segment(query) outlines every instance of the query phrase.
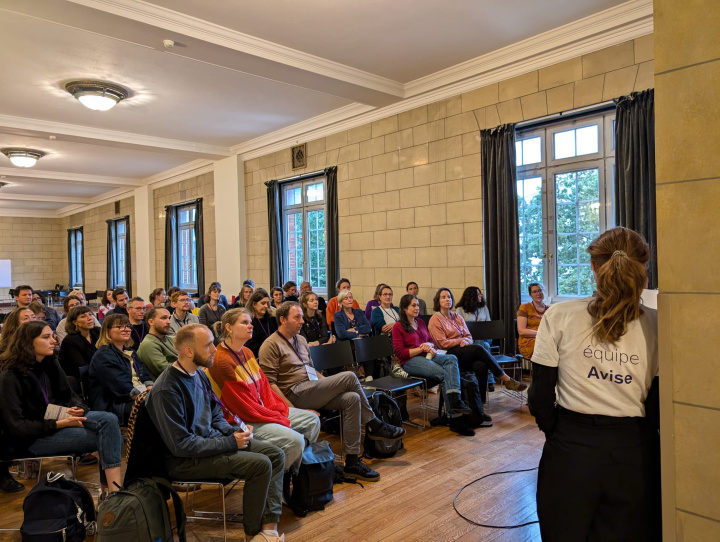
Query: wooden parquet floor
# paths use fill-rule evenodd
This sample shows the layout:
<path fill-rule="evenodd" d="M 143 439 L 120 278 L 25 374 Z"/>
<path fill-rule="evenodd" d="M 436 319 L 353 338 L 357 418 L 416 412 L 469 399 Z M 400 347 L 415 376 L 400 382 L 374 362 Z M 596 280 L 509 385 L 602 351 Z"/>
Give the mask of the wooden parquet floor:
<path fill-rule="evenodd" d="M 520 409 L 518 401 L 495 392 L 488 410 L 493 418 L 493 428 L 478 429 L 475 437 L 460 437 L 444 426 L 420 430 L 408 425 L 404 449 L 391 459 L 370 461 L 371 466 L 381 474 L 381 482 L 373 483 L 336 485 L 333 501 L 322 512 L 313 512 L 304 518 L 296 518 L 289 509 L 285 509 L 279 525 L 288 542 L 364 542 L 459 541 L 528 542 L 541 540 L 537 524 L 511 530 L 491 529 L 472 525 L 457 515 L 452 506 L 453 498 L 464 485 L 489 473 L 537 467 L 544 441 L 526 407 Z M 458 500 L 458 509 L 476 522 L 498 525 L 511 525 L 536 520 L 535 497 L 537 470 L 524 473 L 491 476 L 467 488 Z M 0 528 L 18 528 L 22 520 L 22 503 L 27 491 L 12 495 L 0 494 Z M 210 521 L 188 523 L 188 540 L 194 542 L 222 542 L 222 523 Z M 216 488 L 206 487 L 197 493 L 197 506 L 203 509 L 217 510 L 220 505 Z M 235 489 L 227 500 L 228 512 L 241 509 L 242 490 Z M 78 479 L 98 481 L 97 466 L 79 468 Z M 244 537 L 240 524 L 229 524 L 228 540 L 243 541 Z M 408 405 L 413 419 L 420 417 L 419 398 L 411 397 Z M 19 533 L 0 533 L 0 540 L 20 541 Z M 48 463 L 43 469 L 67 470 L 67 465 Z M 339 444 L 337 437 L 322 435 L 336 450 Z M 429 401 L 437 405 L 437 395 L 431 395 Z M 29 489 L 34 482 L 26 481 Z"/>

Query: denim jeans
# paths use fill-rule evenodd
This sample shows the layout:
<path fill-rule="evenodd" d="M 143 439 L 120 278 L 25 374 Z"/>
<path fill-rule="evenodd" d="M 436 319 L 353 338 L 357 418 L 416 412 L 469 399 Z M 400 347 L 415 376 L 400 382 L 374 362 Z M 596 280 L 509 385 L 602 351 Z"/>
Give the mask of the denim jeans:
<path fill-rule="evenodd" d="M 83 427 L 70 427 L 59 429 L 54 433 L 38 439 L 28 447 L 28 452 L 35 457 L 51 456 L 68 453 L 91 453 L 97 451 L 100 459 L 99 464 L 102 484 L 106 483 L 104 470 L 121 466 L 121 460 L 123 441 L 117 418 L 114 414 L 100 411 L 90 411 L 85 414 L 86 419 L 83 423 Z"/>
<path fill-rule="evenodd" d="M 409 375 L 421 378 L 430 378 L 441 381 L 443 385 L 442 391 L 446 409 L 448 416 L 451 411 L 447 396 L 448 393 L 460 393 L 460 378 L 457 358 L 452 355 L 436 355 L 432 360 L 428 360 L 425 356 L 417 356 L 410 359 L 401 366 Z"/>

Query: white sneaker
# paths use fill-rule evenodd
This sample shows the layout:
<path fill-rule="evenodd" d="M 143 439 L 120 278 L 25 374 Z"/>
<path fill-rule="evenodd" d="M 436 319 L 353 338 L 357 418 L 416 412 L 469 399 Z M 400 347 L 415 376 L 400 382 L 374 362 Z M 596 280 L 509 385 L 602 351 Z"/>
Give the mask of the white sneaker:
<path fill-rule="evenodd" d="M 260 532 L 248 542 L 285 542 L 284 533 L 277 537 L 270 535 L 268 535 L 262 532 Z"/>

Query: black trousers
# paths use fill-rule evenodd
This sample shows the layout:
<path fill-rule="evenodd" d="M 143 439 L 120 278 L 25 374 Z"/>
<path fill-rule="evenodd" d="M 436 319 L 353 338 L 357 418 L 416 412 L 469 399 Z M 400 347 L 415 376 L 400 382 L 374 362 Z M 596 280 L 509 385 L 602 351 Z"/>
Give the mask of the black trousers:
<path fill-rule="evenodd" d="M 618 418 L 579 414 L 559 407 L 558 418 L 552 434 L 546 440 L 538 472 L 537 508 L 543 542 L 661 542 L 659 435 L 644 418 Z"/>

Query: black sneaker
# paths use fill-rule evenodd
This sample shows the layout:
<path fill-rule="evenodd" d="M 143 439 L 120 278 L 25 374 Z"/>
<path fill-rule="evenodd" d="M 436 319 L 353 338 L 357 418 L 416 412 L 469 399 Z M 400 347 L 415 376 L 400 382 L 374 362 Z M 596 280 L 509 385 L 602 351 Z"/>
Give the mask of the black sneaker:
<path fill-rule="evenodd" d="M 468 425 L 464 422 L 458 418 L 450 419 L 449 426 L 450 430 L 463 436 L 475 436 L 475 431 Z"/>
<path fill-rule="evenodd" d="M 366 426 L 366 435 L 372 440 L 382 440 L 395 441 L 402 438 L 406 431 L 404 428 L 391 425 L 387 423 L 383 422 L 381 426 L 376 430 L 371 430 L 369 426 Z"/>
<path fill-rule="evenodd" d="M 352 466 L 344 466 L 343 473 L 348 477 L 369 482 L 376 482 L 380 480 L 380 474 L 363 463 L 361 459 L 358 459 L 357 463 Z"/>
<path fill-rule="evenodd" d="M 0 491 L 4 493 L 14 493 L 22 491 L 25 489 L 25 486 L 21 483 L 17 481 L 11 476 L 0 480 Z"/>
<path fill-rule="evenodd" d="M 459 393 L 448 393 L 447 395 L 450 411 L 449 415 L 455 416 L 471 414 L 473 412 L 470 408 L 462 399 Z"/>
<path fill-rule="evenodd" d="M 492 417 L 487 414 L 483 413 L 483 420 L 486 422 L 492 422 Z"/>

